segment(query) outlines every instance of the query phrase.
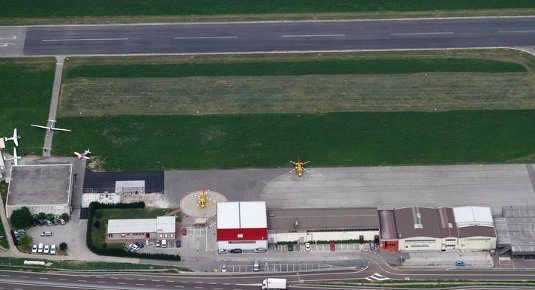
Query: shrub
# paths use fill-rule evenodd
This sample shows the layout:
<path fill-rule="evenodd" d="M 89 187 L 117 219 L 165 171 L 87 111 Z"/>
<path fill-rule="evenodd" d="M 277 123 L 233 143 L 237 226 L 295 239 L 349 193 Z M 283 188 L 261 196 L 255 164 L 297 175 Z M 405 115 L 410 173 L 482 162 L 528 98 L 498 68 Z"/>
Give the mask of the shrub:
<path fill-rule="evenodd" d="M 54 214 L 48 213 L 45 218 L 51 221 L 55 218 L 55 215 Z"/>
<path fill-rule="evenodd" d="M 33 244 L 33 238 L 30 236 L 26 234 L 22 236 L 18 242 L 18 246 L 20 249 L 21 250 L 25 252 L 30 252 Z"/>
<path fill-rule="evenodd" d="M 68 247 L 67 243 L 63 242 L 59 244 L 59 249 L 63 251 L 66 251 Z"/>
<path fill-rule="evenodd" d="M 99 227 L 100 229 L 100 221 L 98 220 L 96 220 L 93 225 L 94 225 L 94 227 L 98 229 Z"/>
<path fill-rule="evenodd" d="M 62 219 L 66 221 L 67 223 L 70 219 L 70 217 L 68 213 L 64 213 L 59 217 Z"/>
<path fill-rule="evenodd" d="M 29 227 L 33 218 L 29 208 L 25 207 L 21 208 L 13 211 L 10 218 L 11 222 L 15 228 L 24 228 Z"/>

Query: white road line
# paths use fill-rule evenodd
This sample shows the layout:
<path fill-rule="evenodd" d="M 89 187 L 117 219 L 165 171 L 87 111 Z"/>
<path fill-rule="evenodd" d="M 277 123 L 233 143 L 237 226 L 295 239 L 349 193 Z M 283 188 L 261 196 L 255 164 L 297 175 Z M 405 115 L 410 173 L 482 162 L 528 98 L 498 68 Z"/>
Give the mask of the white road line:
<path fill-rule="evenodd" d="M 128 38 L 96 38 L 92 39 L 90 38 L 82 39 L 84 38 L 81 38 L 77 39 L 45 39 L 41 41 L 46 42 L 61 42 L 80 41 L 119 41 L 128 40 Z"/>
<path fill-rule="evenodd" d="M 125 285 L 127 283 L 121 282 L 116 283 L 118 284 Z"/>
<path fill-rule="evenodd" d="M 173 39 L 178 40 L 196 39 L 236 39 L 239 37 L 235 36 L 194 36 L 190 37 L 173 37 Z"/>
<path fill-rule="evenodd" d="M 320 37 L 344 37 L 347 35 L 345 34 L 319 34 L 317 35 L 283 35 L 280 37 L 285 38 L 303 38 Z"/>
<path fill-rule="evenodd" d="M 412 33 L 391 33 L 392 36 L 409 36 L 426 35 L 450 35 L 455 33 L 453 32 L 416 32 Z"/>
<path fill-rule="evenodd" d="M 178 285 L 173 286 L 176 288 L 184 288 L 184 286 Z"/>
<path fill-rule="evenodd" d="M 535 30 L 513 30 L 511 31 L 497 31 L 500 33 L 535 33 Z"/>
<path fill-rule="evenodd" d="M 150 281 L 156 282 L 160 282 L 160 280 L 153 279 L 153 280 Z M 141 280 L 141 279 L 140 278 L 140 280 Z"/>
<path fill-rule="evenodd" d="M 44 280 L 48 280 L 48 278 L 46 277 L 41 277 L 38 279 Z"/>
<path fill-rule="evenodd" d="M 173 283 L 176 281 L 171 280 L 167 280 L 165 282 L 169 283 Z"/>
<path fill-rule="evenodd" d="M 145 284 L 141 283 L 137 283 L 134 285 L 139 286 L 145 286 Z"/>

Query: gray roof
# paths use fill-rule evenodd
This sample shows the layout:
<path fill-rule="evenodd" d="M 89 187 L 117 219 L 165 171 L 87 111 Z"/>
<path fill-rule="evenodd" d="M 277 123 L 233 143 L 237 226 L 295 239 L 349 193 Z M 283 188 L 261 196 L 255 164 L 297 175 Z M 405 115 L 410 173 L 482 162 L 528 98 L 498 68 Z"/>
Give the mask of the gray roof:
<path fill-rule="evenodd" d="M 496 231 L 498 244 L 503 247 L 507 245 L 511 246 L 511 253 L 514 255 L 535 255 L 535 207 L 520 207 L 516 206 L 512 208 L 509 206 L 505 206 L 502 211 L 503 217 L 495 218 Z"/>
<path fill-rule="evenodd" d="M 42 165 L 25 165 L 13 166 L 11 174 L 11 179 L 8 192 L 7 205 L 25 205 L 29 206 L 34 205 L 62 205 L 69 204 L 70 200 L 72 179 L 72 164 L 44 164 Z"/>
<path fill-rule="evenodd" d="M 379 221 L 377 208 L 355 208 L 323 209 L 274 209 L 268 210 L 268 229 L 277 231 L 300 230 L 317 230 L 328 229 L 332 230 L 341 229 L 379 229 Z"/>
<path fill-rule="evenodd" d="M 469 227 L 464 227 L 458 228 L 459 235 L 458 236 L 459 238 L 474 237 L 496 237 L 496 232 L 494 228 L 495 227 L 481 226 L 467 226 Z"/>
<path fill-rule="evenodd" d="M 381 210 L 380 212 L 379 210 L 380 230 L 380 238 L 383 240 L 398 239 L 398 235 L 396 225 L 394 210 Z"/>
<path fill-rule="evenodd" d="M 459 233 L 455 220 L 454 211 L 452 208 L 446 207 L 436 208 L 437 212 L 439 221 L 440 229 L 442 238 L 453 237 L 458 237 Z"/>
<path fill-rule="evenodd" d="M 398 238 L 405 239 L 403 238 L 420 237 L 429 237 L 442 238 L 440 225 L 437 214 L 436 209 L 432 208 L 418 207 L 409 207 L 407 208 L 395 209 L 395 216 L 398 234 Z"/>

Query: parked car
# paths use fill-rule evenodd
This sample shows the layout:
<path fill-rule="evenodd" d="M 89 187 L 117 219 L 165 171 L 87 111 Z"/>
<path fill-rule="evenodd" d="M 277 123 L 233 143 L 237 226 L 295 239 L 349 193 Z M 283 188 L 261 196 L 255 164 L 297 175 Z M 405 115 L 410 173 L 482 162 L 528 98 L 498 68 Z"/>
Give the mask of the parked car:
<path fill-rule="evenodd" d="M 289 252 L 292 251 L 294 251 L 294 245 L 292 244 L 288 244 L 288 247 L 287 248 Z"/>
<path fill-rule="evenodd" d="M 222 264 L 221 267 L 220 271 L 221 269 L 221 272 L 227 272 L 227 269 L 226 264 Z"/>
<path fill-rule="evenodd" d="M 330 246 L 330 251 L 333 251 L 334 252 L 336 248 L 335 247 L 335 243 L 331 241 L 329 244 Z"/>
<path fill-rule="evenodd" d="M 57 251 L 56 245 L 54 244 L 52 244 L 50 248 L 50 254 L 52 255 L 56 255 Z"/>
<path fill-rule="evenodd" d="M 133 243 L 140 249 L 144 248 L 144 243 L 137 242 Z"/>
<path fill-rule="evenodd" d="M 44 244 L 43 243 L 39 243 L 38 246 L 37 253 L 43 253 Z"/>
<path fill-rule="evenodd" d="M 176 240 L 175 244 L 176 246 L 176 248 L 181 248 L 181 240 Z"/>
<path fill-rule="evenodd" d="M 31 225 L 34 226 L 35 226 L 39 225 L 39 221 L 36 219 L 35 219 L 31 221 Z"/>
<path fill-rule="evenodd" d="M 259 260 L 254 260 L 253 267 L 253 272 L 258 272 L 260 271 L 260 267 Z"/>
<path fill-rule="evenodd" d="M 50 250 L 50 245 L 46 244 L 44 247 L 43 253 L 45 254 L 49 254 Z"/>
<path fill-rule="evenodd" d="M 67 222 L 63 219 L 59 219 L 59 221 L 61 225 L 65 225 L 66 223 Z"/>
<path fill-rule="evenodd" d="M 186 236 L 187 234 L 187 228 L 183 227 L 181 230 L 181 232 L 182 236 Z"/>
<path fill-rule="evenodd" d="M 33 244 L 31 253 L 37 253 L 37 245 L 35 244 Z"/>
<path fill-rule="evenodd" d="M 228 250 L 224 249 L 218 249 L 218 254 L 227 254 L 230 252 Z"/>
<path fill-rule="evenodd" d="M 46 219 L 48 220 L 45 220 L 45 224 L 48 226 L 53 225 L 53 224 L 50 220 Z"/>
<path fill-rule="evenodd" d="M 238 253 L 242 253 L 243 252 L 242 249 L 231 249 L 230 252 L 231 253 L 235 254 Z"/>
<path fill-rule="evenodd" d="M 267 249 L 265 248 L 257 248 L 253 251 L 256 253 L 266 253 L 267 251 Z"/>
<path fill-rule="evenodd" d="M 135 252 L 139 250 L 141 248 L 138 245 L 134 244 L 130 244 L 128 248 L 128 251 L 133 252 Z"/>
<path fill-rule="evenodd" d="M 161 247 L 163 248 L 167 248 L 167 239 L 166 241 L 165 239 L 161 241 Z"/>
<path fill-rule="evenodd" d="M 52 236 L 52 232 L 50 231 L 43 231 L 40 235 L 44 237 L 47 236 Z"/>
<path fill-rule="evenodd" d="M 455 264 L 457 266 L 461 266 L 462 267 L 466 265 L 464 261 L 456 261 Z"/>
<path fill-rule="evenodd" d="M 161 241 L 160 240 L 156 240 L 155 245 L 155 247 L 160 247 L 161 245 Z"/>
<path fill-rule="evenodd" d="M 45 219 L 41 219 L 37 220 L 39 225 L 42 226 L 47 224 Z"/>
<path fill-rule="evenodd" d="M 305 243 L 305 251 L 309 252 L 310 250 L 311 252 L 311 247 L 310 243 L 306 242 L 308 243 Z"/>
<path fill-rule="evenodd" d="M 17 229 L 19 230 L 14 230 L 14 232 L 16 235 L 22 233 L 22 234 L 26 233 L 24 229 Z"/>

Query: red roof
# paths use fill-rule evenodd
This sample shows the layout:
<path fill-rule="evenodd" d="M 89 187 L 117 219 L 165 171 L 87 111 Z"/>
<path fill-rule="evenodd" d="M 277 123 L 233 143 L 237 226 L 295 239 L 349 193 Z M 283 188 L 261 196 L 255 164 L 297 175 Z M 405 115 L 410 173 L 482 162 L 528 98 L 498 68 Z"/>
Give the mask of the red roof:
<path fill-rule="evenodd" d="M 267 228 L 244 228 L 240 229 L 217 229 L 217 241 L 233 241 L 242 240 L 246 241 L 255 240 L 267 240 L 268 232 Z"/>

